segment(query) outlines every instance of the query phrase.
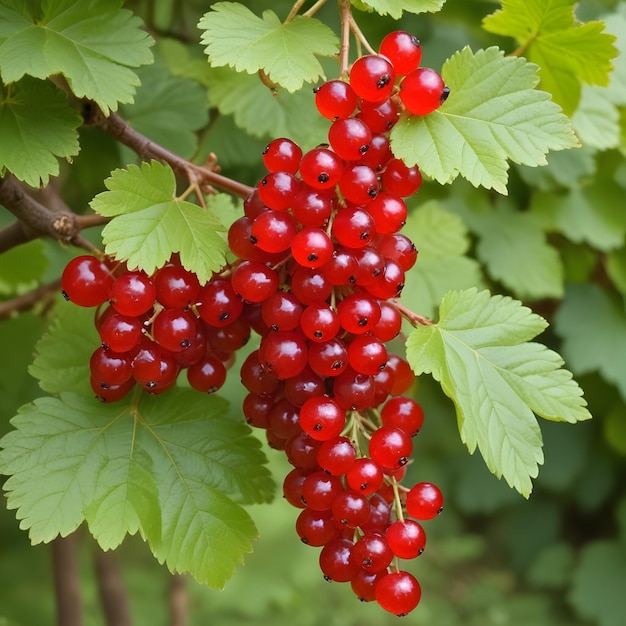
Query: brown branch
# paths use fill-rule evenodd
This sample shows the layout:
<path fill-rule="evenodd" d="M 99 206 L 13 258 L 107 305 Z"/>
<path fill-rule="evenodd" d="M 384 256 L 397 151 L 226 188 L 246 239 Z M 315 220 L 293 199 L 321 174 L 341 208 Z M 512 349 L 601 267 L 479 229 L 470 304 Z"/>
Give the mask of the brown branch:
<path fill-rule="evenodd" d="M 340 76 L 343 78 L 347 78 L 349 73 L 349 60 L 350 38 L 350 29 L 351 7 L 350 0 L 341 0 L 340 3 L 341 40 L 340 57 Z"/>
<path fill-rule="evenodd" d="M 0 231 L 0 254 L 12 248 L 30 241 L 33 238 L 25 232 L 23 223 L 17 220 Z"/>
<path fill-rule="evenodd" d="M 0 320 L 9 318 L 15 313 L 30 310 L 40 302 L 47 300 L 51 301 L 59 290 L 61 285 L 61 279 L 59 278 L 49 283 L 42 285 L 33 291 L 21 295 L 9 300 L 0 303 Z"/>
<path fill-rule="evenodd" d="M 74 533 L 64 538 L 58 536 L 52 543 L 52 557 L 58 626 L 82 626 L 82 604 L 80 590 L 80 579 L 77 558 L 76 537 Z"/>
<path fill-rule="evenodd" d="M 113 552 L 109 551 L 105 552 L 96 548 L 94 559 L 96 573 L 101 603 L 107 626 L 132 626 L 132 621 L 130 609 L 119 566 Z"/>
<path fill-rule="evenodd" d="M 186 585 L 186 577 L 181 574 L 174 574 L 171 579 L 169 596 L 170 600 L 170 608 L 171 626 L 185 626 L 188 622 L 187 618 L 188 612 L 188 597 Z"/>
<path fill-rule="evenodd" d="M 186 177 L 192 184 L 197 183 L 204 187 L 206 192 L 206 185 L 218 187 L 226 191 L 243 198 L 247 197 L 254 188 L 217 173 L 209 167 L 197 165 L 175 153 L 154 142 L 128 125 L 117 113 L 111 113 L 107 118 L 93 102 L 84 111 L 85 123 L 97 127 L 131 149 L 143 160 L 153 159 L 166 162 L 171 166 L 173 170 Z"/>

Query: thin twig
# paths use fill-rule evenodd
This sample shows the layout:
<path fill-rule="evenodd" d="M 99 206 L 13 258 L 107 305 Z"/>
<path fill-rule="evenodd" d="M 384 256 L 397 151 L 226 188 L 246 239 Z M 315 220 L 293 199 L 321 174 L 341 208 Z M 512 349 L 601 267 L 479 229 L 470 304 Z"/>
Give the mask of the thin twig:
<path fill-rule="evenodd" d="M 313 4 L 308 10 L 303 13 L 302 14 L 303 17 L 311 17 L 315 15 L 327 1 L 328 0 L 319 0 Z"/>
<path fill-rule="evenodd" d="M 111 113 L 107 118 L 94 103 L 85 112 L 85 123 L 97 127 L 131 149 L 143 160 L 153 159 L 166 162 L 177 172 L 185 177 L 193 184 L 199 184 L 204 193 L 212 191 L 207 186 L 215 186 L 240 197 L 245 198 L 253 191 L 252 187 L 239 182 L 217 173 L 208 167 L 195 164 L 175 153 L 154 142 L 128 125 L 117 113 Z"/>
<path fill-rule="evenodd" d="M 18 296 L 14 298 L 0 303 L 0 320 L 10 318 L 13 314 L 29 310 L 36 306 L 39 302 L 51 301 L 59 290 L 61 285 L 61 279 L 59 278 L 49 283 L 45 284 L 30 292 Z"/>
<path fill-rule="evenodd" d="M 343 78 L 347 78 L 349 74 L 349 61 L 350 39 L 350 29 L 351 7 L 350 0 L 340 0 L 340 7 L 341 36 L 340 59 L 340 76 Z"/>
<path fill-rule="evenodd" d="M 286 24 L 293 20 L 297 15 L 301 7 L 305 4 L 306 0 L 296 0 L 284 22 Z"/>
<path fill-rule="evenodd" d="M 350 27 L 352 31 L 356 37 L 370 54 L 377 54 L 376 50 L 370 45 L 367 39 L 361 30 L 351 14 L 349 19 L 350 23 Z"/>
<path fill-rule="evenodd" d="M 410 310 L 396 298 L 390 300 L 391 305 L 406 319 L 415 327 L 422 325 L 432 326 L 436 324 L 433 321 Z"/>
<path fill-rule="evenodd" d="M 185 626 L 188 622 L 188 597 L 186 583 L 186 577 L 181 574 L 173 574 L 171 580 L 169 593 L 170 607 L 171 626 Z"/>
<path fill-rule="evenodd" d="M 77 557 L 76 538 L 74 533 L 66 537 L 57 537 L 52 543 L 52 557 L 58 626 L 83 626 L 82 611 L 82 605 L 80 589 L 80 578 Z"/>

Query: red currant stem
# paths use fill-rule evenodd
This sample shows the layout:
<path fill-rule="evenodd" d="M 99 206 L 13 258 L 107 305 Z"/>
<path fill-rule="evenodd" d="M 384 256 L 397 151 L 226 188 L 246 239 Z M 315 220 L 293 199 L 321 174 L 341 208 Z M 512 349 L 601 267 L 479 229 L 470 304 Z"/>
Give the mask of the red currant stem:
<path fill-rule="evenodd" d="M 351 14 L 350 13 L 349 19 L 350 27 L 357 39 L 364 47 L 370 54 L 377 54 L 376 50 L 371 46 Z"/>
<path fill-rule="evenodd" d="M 341 28 L 341 43 L 339 60 L 340 58 L 340 77 L 346 79 L 349 75 L 349 60 L 350 38 L 350 29 L 351 7 L 350 0 L 339 0 L 339 5 Z"/>
<path fill-rule="evenodd" d="M 325 4 L 327 0 L 317 0 L 309 9 L 302 14 L 303 17 L 311 17 Z"/>
<path fill-rule="evenodd" d="M 247 197 L 253 190 L 253 188 L 240 182 L 217 173 L 212 168 L 215 164 L 200 166 L 190 161 L 154 142 L 128 125 L 117 113 L 111 113 L 107 118 L 95 103 L 91 103 L 90 110 L 85 116 L 85 124 L 97 127 L 134 151 L 144 160 L 154 159 L 168 163 L 173 170 L 186 177 L 192 184 L 196 184 L 206 192 L 211 192 L 211 186 L 218 187 L 223 190 L 243 198 Z"/>
<path fill-rule="evenodd" d="M 47 305 L 52 303 L 61 286 L 60 278 L 48 283 L 42 285 L 33 291 L 22 294 L 12 299 L 0 302 L 0 319 L 8 319 L 15 313 L 27 311 L 31 309 L 41 302 Z"/>
<path fill-rule="evenodd" d="M 433 321 L 410 310 L 401 303 L 398 298 L 389 298 L 389 303 L 397 309 L 399 313 L 415 327 L 422 325 L 432 326 L 436 324 Z"/>
<path fill-rule="evenodd" d="M 400 493 L 399 486 L 397 479 L 393 476 L 391 476 L 391 485 L 393 490 L 394 498 L 394 507 L 397 518 L 400 521 L 404 521 L 404 514 L 402 504 L 400 497 Z"/>
<path fill-rule="evenodd" d="M 296 0 L 289 13 L 283 23 L 286 24 L 292 21 L 297 15 L 304 4 L 305 4 L 306 0 Z"/>

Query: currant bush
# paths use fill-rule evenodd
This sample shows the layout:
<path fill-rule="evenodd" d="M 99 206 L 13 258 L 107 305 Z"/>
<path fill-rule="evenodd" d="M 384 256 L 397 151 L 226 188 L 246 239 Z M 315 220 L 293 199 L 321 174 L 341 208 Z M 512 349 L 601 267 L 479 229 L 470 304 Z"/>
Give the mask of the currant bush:
<path fill-rule="evenodd" d="M 184 369 L 190 386 L 202 393 L 214 393 L 223 385 L 237 353 L 254 333 L 260 336 L 259 346 L 246 357 L 238 370 L 247 393 L 241 408 L 249 425 L 264 430 L 270 446 L 283 451 L 294 469 L 284 478 L 283 495 L 299 512 L 294 527 L 305 545 L 320 547 L 319 565 L 326 580 L 348 582 L 361 601 L 376 601 L 385 610 L 402 616 L 417 607 L 422 592 L 416 578 L 402 569 L 397 560 L 418 558 L 426 544 L 426 532 L 418 521 L 431 520 L 443 510 L 443 496 L 437 486 L 423 481 L 409 488 L 400 484 L 425 417 L 420 404 L 405 394 L 415 379 L 407 362 L 387 345 L 401 330 L 403 310 L 396 304 L 404 285 L 404 277 L 417 261 L 417 248 L 401 231 L 408 215 L 405 199 L 419 191 L 422 180 L 418 166 L 404 164 L 390 149 L 389 132 L 402 114 L 431 114 L 447 97 L 447 88 L 435 70 L 420 67 L 421 43 L 411 34 L 397 30 L 383 39 L 379 53 L 361 57 L 353 64 L 348 80 L 329 80 L 314 91 L 318 112 L 329 121 L 327 142 L 305 152 L 292 140 L 281 136 L 269 142 L 261 157 L 267 173 L 244 201 L 244 215 L 231 224 L 227 241 L 235 259 L 204 284 L 175 257 L 151 275 L 108 258 L 84 255 L 68 263 L 62 278 L 63 295 L 77 305 L 98 308 L 94 319 L 101 341 L 90 358 L 91 386 L 101 402 L 115 402 L 137 387 L 156 395 L 171 389 Z"/>

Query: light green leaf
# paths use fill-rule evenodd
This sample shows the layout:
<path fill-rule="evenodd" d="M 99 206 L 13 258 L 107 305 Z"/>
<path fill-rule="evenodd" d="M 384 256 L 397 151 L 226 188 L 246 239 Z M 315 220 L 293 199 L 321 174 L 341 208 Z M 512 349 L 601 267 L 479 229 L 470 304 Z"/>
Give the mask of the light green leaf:
<path fill-rule="evenodd" d="M 223 266 L 226 243 L 218 232 L 225 230 L 212 211 L 219 212 L 223 203 L 230 205 L 230 198 L 222 194 L 212 196 L 209 201 L 209 210 L 176 197 L 176 182 L 174 174 L 169 166 L 153 161 L 140 166 L 131 165 L 126 169 L 115 170 L 105 182 L 108 190 L 97 195 L 91 202 L 92 208 L 102 215 L 113 218 L 103 229 L 102 235 L 106 253 L 120 260 L 126 261 L 131 268 L 139 268 L 150 274 L 167 262 L 173 253 L 179 253 L 182 266 L 196 274 L 201 283 L 208 281 L 213 273 Z"/>
<path fill-rule="evenodd" d="M 52 84 L 27 77 L 14 84 L 5 86 L 0 83 L 0 147 L 0 170 L 6 168 L 18 178 L 35 188 L 47 184 L 50 176 L 59 175 L 59 166 L 57 158 L 67 158 L 77 154 L 79 150 L 77 128 L 83 122 L 78 114 L 68 106 L 66 95 Z"/>
<path fill-rule="evenodd" d="M 583 24 L 577 21 L 574 14 L 575 0 L 553 0 L 549 3 L 542 0 L 503 0 L 502 9 L 483 19 L 483 27 L 490 32 L 515 38 L 522 48 L 522 52 L 529 60 L 540 65 L 541 88 L 552 93 L 555 102 L 561 105 L 566 113 L 571 115 L 577 107 L 580 96 L 581 84 L 608 85 L 610 72 L 612 68 L 611 59 L 616 56 L 613 36 L 603 32 L 605 24 L 597 21 Z"/>
<path fill-rule="evenodd" d="M 618 541 L 593 541 L 582 549 L 573 577 L 572 586 L 567 598 L 581 616 L 601 626 L 622 626 L 624 619 L 623 602 L 626 595 L 626 561 L 624 553 L 624 548 Z"/>
<path fill-rule="evenodd" d="M 599 180 L 581 189 L 572 189 L 565 193 L 558 193 L 535 194 L 532 200 L 531 209 L 546 231 L 561 233 L 574 242 L 587 242 L 599 250 L 608 251 L 622 246 L 626 235 L 626 211 L 615 209 L 623 203 L 624 190 L 612 181 Z"/>
<path fill-rule="evenodd" d="M 35 288 L 48 266 L 48 260 L 45 254 L 45 246 L 41 240 L 34 240 L 8 250 L 0 254 L 0 295 L 8 295 L 18 293 Z"/>
<path fill-rule="evenodd" d="M 476 187 L 481 186 L 507 194 L 508 168 L 507 158 L 517 163 L 534 166 L 546 164 L 545 154 L 551 150 L 559 150 L 579 146 L 569 122 L 547 93 L 534 89 L 538 81 L 537 66 L 521 58 L 503 56 L 503 52 L 494 47 L 474 53 L 468 46 L 448 59 L 442 70 L 442 75 L 451 92 L 445 103 L 437 110 L 426 116 L 411 116 L 400 119 L 391 132 L 392 147 L 395 155 L 410 164 L 418 164 L 424 173 L 442 184 L 450 183 L 460 174 Z"/>
<path fill-rule="evenodd" d="M 37 378 L 42 389 L 52 394 L 68 391 L 87 394 L 92 393 L 89 381 L 90 375 L 89 360 L 93 352 L 101 343 L 94 324 L 94 309 L 84 308 L 65 301 L 60 297 L 54 308 L 54 316 L 48 328 L 35 345 L 35 357 L 28 370 L 33 377 Z"/>
<path fill-rule="evenodd" d="M 256 76 L 236 72 L 228 67 L 212 69 L 208 79 L 210 103 L 219 109 L 223 115 L 233 114 L 236 125 L 255 137 L 271 138 L 278 137 L 289 137 L 300 144 L 303 149 L 316 146 L 320 141 L 320 137 L 326 137 L 328 130 L 328 123 L 316 110 L 314 100 L 310 92 L 302 90 L 294 94 L 280 91 L 275 95 L 262 84 Z"/>
<path fill-rule="evenodd" d="M 143 393 L 121 403 L 105 404 L 68 392 L 57 398 L 41 398 L 23 407 L 12 421 L 14 429 L 1 440 L 0 470 L 10 477 L 5 484 L 9 508 L 16 509 L 22 528 L 28 529 L 32 543 L 48 542 L 58 535 L 66 536 L 85 520 L 103 550 L 119 546 L 125 535 L 138 532 L 148 541 L 157 557 L 173 571 L 188 571 L 199 581 L 220 588 L 251 549 L 250 542 L 257 534 L 251 518 L 236 502 L 266 501 L 271 495 L 271 481 L 258 440 L 250 435 L 248 427 L 225 416 L 226 403 L 217 397 L 177 388 L 157 398 Z"/>
<path fill-rule="evenodd" d="M 135 89 L 140 82 L 132 68 L 151 63 L 152 55 L 149 49 L 154 40 L 141 28 L 141 20 L 125 9 L 119 9 L 119 0 L 91 0 L 88 5 L 70 0 L 46 0 L 41 4 L 1 0 L 0 5 L 0 74 L 5 84 L 20 80 L 26 74 L 43 79 L 55 74 L 64 74 L 75 96 L 93 99 L 105 113 L 117 109 L 118 102 L 132 102 Z"/>
<path fill-rule="evenodd" d="M 121 113 L 130 126 L 166 148 L 188 158 L 192 157 L 197 147 L 198 139 L 195 132 L 206 125 L 208 121 L 208 107 L 206 91 L 196 82 L 188 79 L 173 76 L 164 64 L 158 63 L 138 70 L 141 85 L 137 91 L 134 104 L 121 107 Z"/>
<path fill-rule="evenodd" d="M 201 18 L 197 27 L 203 30 L 201 42 L 206 45 L 205 51 L 212 66 L 219 67 L 228 65 L 238 71 L 253 74 L 263 69 L 271 81 L 282 86 L 289 92 L 299 91 L 304 82 L 313 82 L 324 77 L 324 71 L 316 56 L 331 56 L 339 53 L 339 40 L 333 31 L 317 19 L 298 16 L 288 23 L 282 23 L 272 10 L 265 10 L 261 19 L 244 5 L 234 2 L 219 2 L 212 5 L 212 9 Z"/>
<path fill-rule="evenodd" d="M 490 296 L 488 291 L 469 290 L 448 293 L 443 299 L 440 308 L 440 320 L 436 325 L 421 326 L 413 330 L 407 341 L 407 357 L 416 374 L 431 373 L 455 404 L 461 438 L 472 454 L 478 447 L 489 469 L 527 498 L 532 490 L 531 478 L 538 476 L 538 464 L 543 462 L 541 431 L 532 412 L 547 419 L 573 422 L 590 418 L 580 389 L 568 371 L 561 368 L 563 362 L 559 355 L 542 345 L 529 341 L 545 329 L 548 323 L 515 300 L 502 296 Z"/>
<path fill-rule="evenodd" d="M 427 12 L 436 12 L 440 10 L 446 0 L 351 0 L 351 4 L 358 9 L 377 13 L 380 15 L 388 15 L 395 19 L 400 19 L 405 11 L 416 14 Z"/>
<path fill-rule="evenodd" d="M 438 201 L 430 201 L 411 211 L 403 232 L 414 242 L 418 250 L 418 259 L 414 267 L 406 274 L 402 300 L 409 308 L 427 317 L 432 317 L 443 296 L 450 290 L 484 286 L 479 264 L 473 259 L 466 255 L 470 245 L 467 229 L 460 218 L 446 210 Z"/>
<path fill-rule="evenodd" d="M 598 371 L 604 379 L 618 388 L 623 398 L 626 399 L 626 378 L 623 374 L 626 370 L 626 317 L 623 307 L 611 299 L 597 284 L 568 286 L 564 300 L 555 316 L 554 323 L 555 330 L 563 339 L 562 350 L 564 355 L 577 375 Z"/>
<path fill-rule="evenodd" d="M 547 243 L 545 234 L 535 216 L 527 212 L 523 213 L 504 208 L 501 202 L 499 208 L 474 220 L 475 232 L 481 237 L 476 251 L 478 257 L 486 266 L 490 275 L 511 290 L 515 296 L 521 299 L 537 299 L 549 297 L 560 298 L 563 294 L 563 268 L 557 250 Z"/>

